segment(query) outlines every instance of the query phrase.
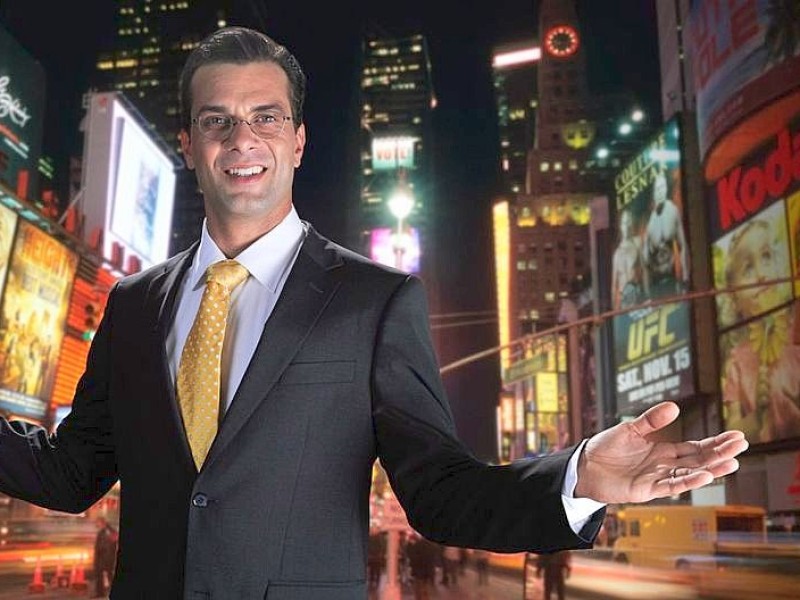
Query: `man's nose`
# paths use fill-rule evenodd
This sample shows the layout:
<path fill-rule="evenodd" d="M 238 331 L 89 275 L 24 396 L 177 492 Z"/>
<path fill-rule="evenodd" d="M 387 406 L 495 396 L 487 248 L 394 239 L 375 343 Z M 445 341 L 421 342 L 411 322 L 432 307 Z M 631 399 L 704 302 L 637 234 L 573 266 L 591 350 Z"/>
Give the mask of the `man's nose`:
<path fill-rule="evenodd" d="M 250 148 L 257 144 L 260 139 L 253 131 L 248 122 L 242 119 L 239 119 L 234 122 L 232 131 L 226 141 L 226 148 L 231 149 L 237 148 L 239 149 Z"/>

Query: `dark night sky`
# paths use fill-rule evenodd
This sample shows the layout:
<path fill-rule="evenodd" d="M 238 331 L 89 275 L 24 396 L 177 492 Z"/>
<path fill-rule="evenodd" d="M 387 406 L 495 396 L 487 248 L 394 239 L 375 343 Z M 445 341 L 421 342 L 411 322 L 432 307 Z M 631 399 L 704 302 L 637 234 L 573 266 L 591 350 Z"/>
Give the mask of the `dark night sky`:
<path fill-rule="evenodd" d="M 294 196 L 299 213 L 324 234 L 344 242 L 347 208 L 354 190 L 351 175 L 355 162 L 348 146 L 357 81 L 356 70 L 362 27 L 370 21 L 395 34 L 417 29 L 428 36 L 435 88 L 439 104 L 435 114 L 434 154 L 437 168 L 438 201 L 448 222 L 446 237 L 441 240 L 448 263 L 444 309 L 449 311 L 490 310 L 494 308 L 491 256 L 490 204 L 496 188 L 497 142 L 490 72 L 490 55 L 492 46 L 534 36 L 538 25 L 534 0 L 495 0 L 491 2 L 456 0 L 403 0 L 399 2 L 344 0 L 337 2 L 266 2 L 261 10 L 267 17 L 267 33 L 294 51 L 309 77 L 306 117 L 309 139 L 303 165 L 297 175 Z M 57 160 L 57 168 L 65 168 L 67 153 L 80 153 L 81 137 L 77 129 L 81 94 L 87 89 L 98 49 L 103 46 L 114 3 L 107 0 L 56 3 L 49 0 L 0 0 L 0 21 L 43 66 L 47 74 L 47 114 L 44 150 Z M 624 89 L 633 92 L 656 119 L 660 118 L 655 0 L 578 0 L 578 12 L 588 57 L 590 87 L 597 91 Z M 497 387 L 497 363 L 487 359 L 447 377 L 447 388 L 461 435 L 477 454 L 487 457 L 494 453 L 494 407 Z M 494 326 L 448 330 L 455 349 L 441 358 L 443 363 L 497 343 Z M 253 11 L 245 0 L 229 0 L 244 17 Z"/>

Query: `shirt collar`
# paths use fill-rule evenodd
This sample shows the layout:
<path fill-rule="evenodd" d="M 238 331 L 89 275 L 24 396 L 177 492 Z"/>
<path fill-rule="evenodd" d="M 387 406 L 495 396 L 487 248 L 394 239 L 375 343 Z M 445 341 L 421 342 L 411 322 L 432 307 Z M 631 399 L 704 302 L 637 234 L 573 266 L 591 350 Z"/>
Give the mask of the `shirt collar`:
<path fill-rule="evenodd" d="M 262 285 L 274 293 L 287 270 L 291 265 L 306 231 L 293 205 L 288 215 L 275 227 L 254 242 L 234 258 L 247 269 L 252 277 Z M 209 265 L 227 259 L 208 233 L 206 221 L 204 219 L 199 247 L 195 255 L 188 280 L 192 290 L 204 285 L 204 275 Z"/>

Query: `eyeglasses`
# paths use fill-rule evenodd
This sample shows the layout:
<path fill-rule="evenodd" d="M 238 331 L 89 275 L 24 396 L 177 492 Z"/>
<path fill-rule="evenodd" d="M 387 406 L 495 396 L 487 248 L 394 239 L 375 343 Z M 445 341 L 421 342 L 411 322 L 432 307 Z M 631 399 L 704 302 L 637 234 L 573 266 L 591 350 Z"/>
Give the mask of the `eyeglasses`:
<path fill-rule="evenodd" d="M 229 138 L 238 124 L 246 123 L 254 134 L 263 139 L 271 139 L 281 135 L 287 121 L 293 120 L 291 116 L 286 116 L 277 112 L 263 112 L 257 114 L 249 120 L 239 119 L 230 115 L 220 114 L 211 114 L 191 119 L 191 123 L 196 126 L 202 135 L 208 139 L 215 141 L 223 141 Z"/>

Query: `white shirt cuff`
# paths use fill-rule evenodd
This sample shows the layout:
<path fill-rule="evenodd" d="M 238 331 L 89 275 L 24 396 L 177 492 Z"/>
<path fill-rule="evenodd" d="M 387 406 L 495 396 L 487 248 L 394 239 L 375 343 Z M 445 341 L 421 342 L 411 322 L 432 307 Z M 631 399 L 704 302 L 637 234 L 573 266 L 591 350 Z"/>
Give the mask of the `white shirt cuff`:
<path fill-rule="evenodd" d="M 562 501 L 567 519 L 571 528 L 577 536 L 595 512 L 605 507 L 605 503 L 598 502 L 589 498 L 574 498 L 574 492 L 578 479 L 578 462 L 587 440 L 583 440 L 569 460 L 562 490 Z"/>

